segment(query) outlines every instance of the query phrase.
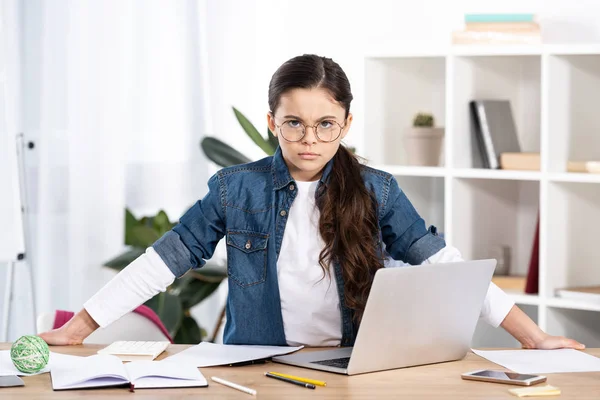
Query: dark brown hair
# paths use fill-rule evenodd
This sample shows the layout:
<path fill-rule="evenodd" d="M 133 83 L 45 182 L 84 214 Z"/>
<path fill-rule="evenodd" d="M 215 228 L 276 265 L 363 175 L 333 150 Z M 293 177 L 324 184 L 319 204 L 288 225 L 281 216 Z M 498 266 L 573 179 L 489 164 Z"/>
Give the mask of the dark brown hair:
<path fill-rule="evenodd" d="M 353 310 L 355 322 L 359 322 L 363 313 L 375 271 L 383 266 L 381 252 L 376 245 L 379 232 L 376 203 L 373 196 L 365 186 L 361 173 L 361 165 L 357 157 L 341 144 L 333 159 L 333 167 L 325 190 L 317 195 L 316 203 L 320 212 L 319 231 L 326 245 L 320 254 L 319 262 L 325 273 L 329 271 L 328 265 L 332 262 L 337 262 L 341 265 L 346 306 Z M 314 55 L 303 55 L 288 60 L 276 71 L 270 82 L 268 98 L 270 110 L 274 113 L 279 105 L 281 96 L 289 90 L 297 88 L 324 88 L 345 110 L 345 118 L 349 116 L 350 104 L 353 98 L 348 78 L 339 65 L 331 59 Z"/>

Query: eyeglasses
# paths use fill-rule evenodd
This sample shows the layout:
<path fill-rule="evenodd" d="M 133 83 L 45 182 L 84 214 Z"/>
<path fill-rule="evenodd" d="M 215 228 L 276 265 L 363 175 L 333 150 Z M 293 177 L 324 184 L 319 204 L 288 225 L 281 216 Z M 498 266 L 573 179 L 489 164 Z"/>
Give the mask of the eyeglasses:
<path fill-rule="evenodd" d="M 298 142 L 302 140 L 306 134 L 307 127 L 312 127 L 318 140 L 326 143 L 334 141 L 340 137 L 342 130 L 345 126 L 340 124 L 336 121 L 332 120 L 323 120 L 314 125 L 307 125 L 297 120 L 292 119 L 284 121 L 280 126 L 275 123 L 275 127 L 279 128 L 279 132 L 286 141 L 291 142 Z"/>

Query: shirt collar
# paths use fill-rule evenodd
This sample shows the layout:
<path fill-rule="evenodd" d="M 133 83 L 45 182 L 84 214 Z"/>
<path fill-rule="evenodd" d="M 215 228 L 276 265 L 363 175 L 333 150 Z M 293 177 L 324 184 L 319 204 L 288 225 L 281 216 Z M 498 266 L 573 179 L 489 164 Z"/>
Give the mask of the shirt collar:
<path fill-rule="evenodd" d="M 274 156 L 273 154 L 272 168 L 274 187 L 275 191 L 281 189 L 289 184 L 289 183 L 294 181 L 291 175 L 283 157 L 280 147 L 277 147 Z M 328 183 L 330 177 L 333 164 L 333 158 L 324 166 L 323 172 L 319 181 L 324 184 Z"/>

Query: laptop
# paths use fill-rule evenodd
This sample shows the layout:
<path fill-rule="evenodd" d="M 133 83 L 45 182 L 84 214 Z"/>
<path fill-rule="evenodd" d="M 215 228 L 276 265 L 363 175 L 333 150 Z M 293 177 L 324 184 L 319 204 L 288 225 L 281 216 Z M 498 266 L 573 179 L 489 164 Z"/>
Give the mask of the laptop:
<path fill-rule="evenodd" d="M 464 358 L 470 348 L 471 341 L 497 261 L 492 259 L 450 263 L 378 269 L 375 276 L 354 346 L 322 351 L 304 352 L 271 358 L 274 362 L 350 375 L 457 360 Z"/>

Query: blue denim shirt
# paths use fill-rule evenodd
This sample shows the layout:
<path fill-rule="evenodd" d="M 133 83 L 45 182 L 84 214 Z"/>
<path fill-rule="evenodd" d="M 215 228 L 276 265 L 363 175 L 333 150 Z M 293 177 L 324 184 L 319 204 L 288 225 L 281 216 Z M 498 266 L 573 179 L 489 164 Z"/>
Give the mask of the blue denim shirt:
<path fill-rule="evenodd" d="M 296 195 L 296 187 L 279 148 L 273 156 L 251 163 L 224 168 L 209 179 L 207 195 L 187 211 L 176 226 L 152 246 L 175 275 L 179 278 L 191 268 L 201 268 L 211 258 L 218 242 L 226 236 L 229 285 L 227 304 L 227 320 L 224 332 L 224 344 L 286 345 L 280 302 L 280 296 L 277 277 L 277 262 L 290 209 Z M 385 245 L 385 250 L 392 258 L 414 265 L 420 264 L 445 246 L 444 240 L 438 236 L 435 227 L 428 228 L 398 185 L 394 177 L 388 173 L 364 166 L 362 172 L 365 185 L 376 197 L 381 239 Z M 358 328 L 353 321 L 353 312 L 344 305 L 344 285 L 340 265 L 333 265 L 340 299 L 342 346 L 353 345 Z M 332 167 L 333 159 L 325 167 L 317 188 L 327 184 Z"/>

